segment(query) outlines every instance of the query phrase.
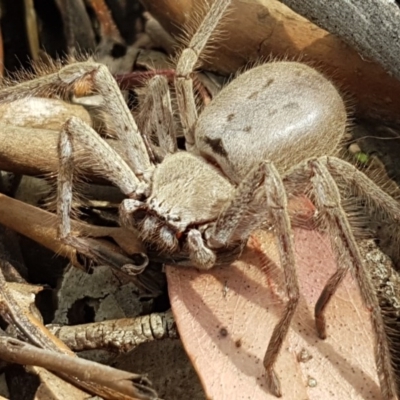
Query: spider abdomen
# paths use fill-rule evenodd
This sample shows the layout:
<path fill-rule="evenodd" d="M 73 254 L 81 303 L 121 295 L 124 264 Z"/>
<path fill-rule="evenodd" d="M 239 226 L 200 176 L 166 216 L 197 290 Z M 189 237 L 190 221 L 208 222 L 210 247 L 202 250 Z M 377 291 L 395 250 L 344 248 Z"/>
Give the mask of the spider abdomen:
<path fill-rule="evenodd" d="M 218 94 L 200 116 L 195 129 L 195 147 L 202 156 L 215 160 L 227 176 L 235 183 L 239 183 L 253 167 L 265 160 L 271 160 L 282 174 L 307 158 L 331 154 L 336 148 L 346 129 L 347 114 L 343 100 L 331 82 L 313 68 L 297 62 L 273 62 L 251 69 L 235 79 Z"/>

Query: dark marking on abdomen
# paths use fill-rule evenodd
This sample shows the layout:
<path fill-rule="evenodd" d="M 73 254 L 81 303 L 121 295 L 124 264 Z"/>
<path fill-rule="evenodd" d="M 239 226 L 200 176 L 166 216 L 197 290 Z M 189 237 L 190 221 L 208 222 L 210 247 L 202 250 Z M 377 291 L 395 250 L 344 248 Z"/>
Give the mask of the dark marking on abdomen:
<path fill-rule="evenodd" d="M 297 109 L 299 108 L 299 104 L 295 102 L 290 102 L 286 104 L 282 107 L 282 108 L 286 110 L 292 110 Z"/>
<path fill-rule="evenodd" d="M 206 144 L 210 146 L 214 153 L 224 157 L 227 157 L 228 154 L 227 153 L 220 138 L 214 139 L 212 139 L 206 136 L 206 137 L 203 138 L 203 140 Z"/>
<path fill-rule="evenodd" d="M 235 114 L 233 113 L 229 114 L 227 117 L 227 121 L 230 122 L 232 121 L 235 116 Z"/>
<path fill-rule="evenodd" d="M 262 88 L 265 89 L 267 89 L 274 81 L 273 77 L 272 79 L 271 77 L 263 86 Z"/>

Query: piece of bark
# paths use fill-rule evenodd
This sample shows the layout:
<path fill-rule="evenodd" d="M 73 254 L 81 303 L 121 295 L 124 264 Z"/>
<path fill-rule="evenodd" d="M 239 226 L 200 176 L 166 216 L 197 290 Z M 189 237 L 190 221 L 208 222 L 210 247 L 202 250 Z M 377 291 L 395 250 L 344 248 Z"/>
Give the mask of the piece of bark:
<path fill-rule="evenodd" d="M 70 325 L 84 324 L 86 323 L 135 317 L 146 314 L 149 306 L 148 302 L 141 301 L 138 288 L 132 282 L 121 280 L 108 266 L 97 266 L 90 275 L 76 268 L 68 268 L 65 272 L 59 286 L 56 299 L 58 307 L 55 311 L 53 324 Z M 88 314 L 87 310 L 92 310 Z"/>
<path fill-rule="evenodd" d="M 38 23 L 35 10 L 34 8 L 34 4 L 33 0 L 24 0 L 25 11 L 24 15 L 25 17 L 25 24 L 31 59 L 34 61 L 37 61 L 39 57 L 40 48 Z"/>
<path fill-rule="evenodd" d="M 86 6 L 83 0 L 55 0 L 60 12 L 64 27 L 64 34 L 66 41 L 68 53 L 72 55 L 77 51 L 85 53 L 90 53 L 94 51 L 96 44 L 95 37 L 90 18 L 86 10 Z"/>
<path fill-rule="evenodd" d="M 356 115 L 377 118 L 394 123 L 400 123 L 398 112 L 400 101 L 398 94 L 400 90 L 400 82 L 388 74 L 380 65 L 367 59 L 337 37 L 318 27 L 276 0 L 233 0 L 227 17 L 220 27 L 221 35 L 216 34 L 216 40 L 212 40 L 211 47 L 203 61 L 204 68 L 226 74 L 235 72 L 252 61 L 274 58 L 280 59 L 285 58 L 309 62 L 332 79 L 344 93 L 349 93 L 350 103 L 354 105 Z M 149 0 L 140 0 L 169 33 L 176 37 L 181 36 L 194 13 L 198 11 L 199 3 L 192 0 L 166 0 L 156 3 Z"/>
<path fill-rule="evenodd" d="M 0 26 L 0 77 L 3 77 L 4 75 L 4 53 L 3 40 L 3 36 L 2 31 Z"/>
<path fill-rule="evenodd" d="M 164 313 L 155 313 L 148 315 L 140 316 L 133 318 L 122 318 L 115 320 L 108 320 L 86 324 L 69 326 L 62 326 L 56 325 L 48 326 L 48 329 L 74 351 L 80 351 L 92 349 L 106 349 L 110 351 L 128 352 L 143 343 L 148 343 L 155 340 L 159 340 L 167 338 L 172 339 L 178 338 L 178 335 L 171 311 Z"/>
<path fill-rule="evenodd" d="M 319 26 L 336 35 L 357 50 L 362 55 L 378 62 L 391 74 L 400 80 L 400 66 L 398 61 L 400 57 L 400 8 L 394 1 L 386 0 L 344 0 L 325 2 L 318 0 L 279 0 L 301 15 L 307 18 Z"/>

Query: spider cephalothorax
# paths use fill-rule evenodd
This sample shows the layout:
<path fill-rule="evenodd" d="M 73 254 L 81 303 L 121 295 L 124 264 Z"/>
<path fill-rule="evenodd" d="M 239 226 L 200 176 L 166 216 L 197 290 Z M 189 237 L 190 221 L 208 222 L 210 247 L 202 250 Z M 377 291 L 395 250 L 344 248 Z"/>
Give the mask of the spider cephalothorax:
<path fill-rule="evenodd" d="M 213 254 L 215 250 L 207 242 L 212 227 L 223 209 L 227 206 L 234 192 L 234 187 L 215 166 L 204 162 L 202 158 L 196 155 L 183 151 L 166 156 L 161 164 L 156 167 L 153 173 L 150 195 L 142 201 L 128 199 L 123 202 L 121 214 L 125 216 L 124 221 L 125 225 L 134 227 L 139 230 L 145 242 L 160 253 L 158 257 L 185 265 L 197 265 L 201 268 L 206 269 L 210 268 L 217 263 L 227 261 L 227 254 L 231 254 L 233 259 L 238 251 L 230 252 L 223 248 L 223 257 L 218 261 L 218 254 Z M 231 249 L 242 246 L 242 239 L 227 246 Z"/>

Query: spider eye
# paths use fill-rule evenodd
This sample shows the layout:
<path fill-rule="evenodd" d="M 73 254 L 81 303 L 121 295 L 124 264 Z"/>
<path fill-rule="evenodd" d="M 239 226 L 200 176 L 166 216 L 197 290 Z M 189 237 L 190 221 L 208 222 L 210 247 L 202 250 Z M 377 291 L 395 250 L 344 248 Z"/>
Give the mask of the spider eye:
<path fill-rule="evenodd" d="M 183 233 L 181 232 L 176 232 L 175 236 L 178 240 L 182 237 Z"/>
<path fill-rule="evenodd" d="M 123 45 L 119 43 L 117 43 L 113 45 L 111 52 L 111 56 L 114 58 L 120 58 L 126 55 L 127 50 L 126 46 Z"/>
<path fill-rule="evenodd" d="M 140 209 L 138 210 L 137 210 L 132 214 L 132 218 L 138 223 L 142 222 L 147 215 L 146 212 L 146 210 Z"/>

